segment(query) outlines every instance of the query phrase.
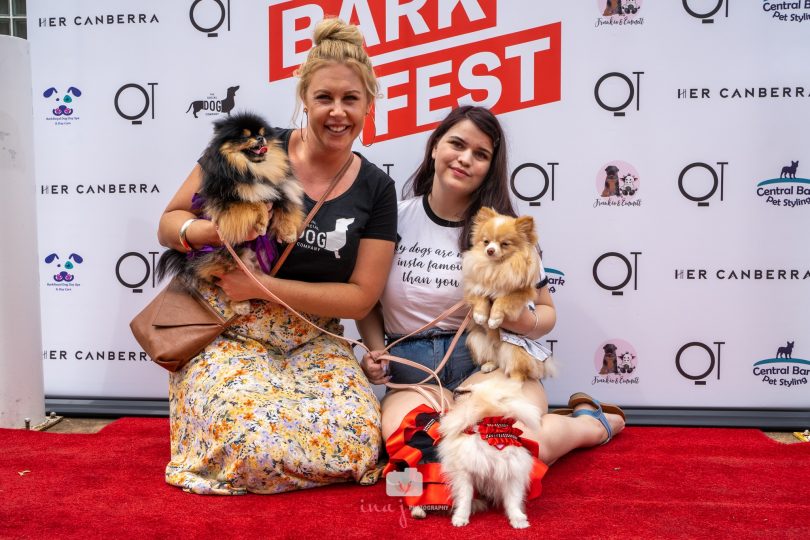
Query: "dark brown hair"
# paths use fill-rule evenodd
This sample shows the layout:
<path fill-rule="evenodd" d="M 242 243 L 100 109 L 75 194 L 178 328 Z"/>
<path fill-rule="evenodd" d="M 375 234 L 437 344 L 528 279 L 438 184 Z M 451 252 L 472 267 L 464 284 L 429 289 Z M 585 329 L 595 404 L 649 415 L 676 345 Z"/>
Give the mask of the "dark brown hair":
<path fill-rule="evenodd" d="M 414 196 L 426 196 L 431 193 L 435 172 L 435 167 L 432 152 L 439 140 L 455 125 L 464 120 L 469 120 L 480 130 L 489 137 L 493 145 L 493 153 L 488 172 L 478 189 L 471 196 L 471 202 L 464 215 L 459 241 L 459 251 L 466 251 L 469 246 L 473 218 L 482 206 L 492 207 L 499 213 L 515 217 L 517 215 L 510 197 L 508 183 L 507 154 L 503 131 L 499 122 L 490 110 L 482 107 L 466 105 L 456 108 L 441 122 L 428 139 L 423 160 L 418 168 L 405 184 L 402 191 L 403 198 Z"/>

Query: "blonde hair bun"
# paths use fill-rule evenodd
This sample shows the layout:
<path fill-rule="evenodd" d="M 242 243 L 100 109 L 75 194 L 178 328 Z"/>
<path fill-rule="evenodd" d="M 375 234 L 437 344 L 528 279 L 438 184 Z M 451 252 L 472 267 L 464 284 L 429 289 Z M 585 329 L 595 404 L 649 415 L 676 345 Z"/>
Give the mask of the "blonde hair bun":
<path fill-rule="evenodd" d="M 341 20 L 336 18 L 328 18 L 321 21 L 315 26 L 313 39 L 315 46 L 319 46 L 325 41 L 329 40 L 346 42 L 359 47 L 363 47 L 363 37 L 357 26 L 348 24 Z"/>

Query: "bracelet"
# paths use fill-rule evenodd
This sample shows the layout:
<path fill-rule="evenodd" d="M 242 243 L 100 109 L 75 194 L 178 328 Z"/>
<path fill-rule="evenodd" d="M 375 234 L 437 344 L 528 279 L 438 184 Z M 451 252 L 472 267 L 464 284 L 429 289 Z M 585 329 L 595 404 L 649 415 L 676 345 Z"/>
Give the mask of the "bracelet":
<path fill-rule="evenodd" d="M 179 231 L 179 239 L 182 246 L 188 251 L 193 251 L 192 247 L 187 240 L 186 235 L 188 230 L 192 223 L 198 220 L 200 218 L 193 218 L 184 222 Z"/>
<path fill-rule="evenodd" d="M 531 333 L 534 334 L 537 330 L 539 322 L 539 318 L 536 309 L 534 309 L 530 311 L 533 313 L 534 317 L 534 323 L 533 328 Z"/>

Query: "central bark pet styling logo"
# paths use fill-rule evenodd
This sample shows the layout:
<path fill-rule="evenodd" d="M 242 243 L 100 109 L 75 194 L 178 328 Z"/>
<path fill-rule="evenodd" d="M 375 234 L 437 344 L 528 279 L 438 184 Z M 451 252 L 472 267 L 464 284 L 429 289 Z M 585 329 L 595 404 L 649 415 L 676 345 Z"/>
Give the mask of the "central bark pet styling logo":
<path fill-rule="evenodd" d="M 324 16 L 335 15 L 360 27 L 381 88 L 381 96 L 376 102 L 372 120 L 365 123 L 363 141 L 384 141 L 431 130 L 458 104 L 473 104 L 490 108 L 496 115 L 555 102 L 561 99 L 561 22 L 554 23 L 437 50 L 418 47 L 445 39 L 497 27 L 497 0 L 418 0 L 396 3 L 384 0 L 293 0 L 269 7 L 269 82 L 275 82 L 290 78 L 312 46 L 311 38 L 314 27 Z M 408 58 L 381 64 L 374 58 L 384 53 L 404 50 L 413 47 L 416 52 Z"/>

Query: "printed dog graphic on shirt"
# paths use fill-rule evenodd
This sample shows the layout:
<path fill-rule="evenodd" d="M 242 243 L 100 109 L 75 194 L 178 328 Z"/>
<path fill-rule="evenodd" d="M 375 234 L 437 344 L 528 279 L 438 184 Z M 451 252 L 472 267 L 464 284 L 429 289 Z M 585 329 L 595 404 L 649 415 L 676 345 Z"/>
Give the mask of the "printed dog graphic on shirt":
<path fill-rule="evenodd" d="M 334 252 L 336 259 L 340 259 L 339 250 L 345 246 L 347 233 L 349 226 L 356 220 L 353 218 L 337 218 L 335 225 L 335 231 L 326 232 L 325 249 Z"/>

